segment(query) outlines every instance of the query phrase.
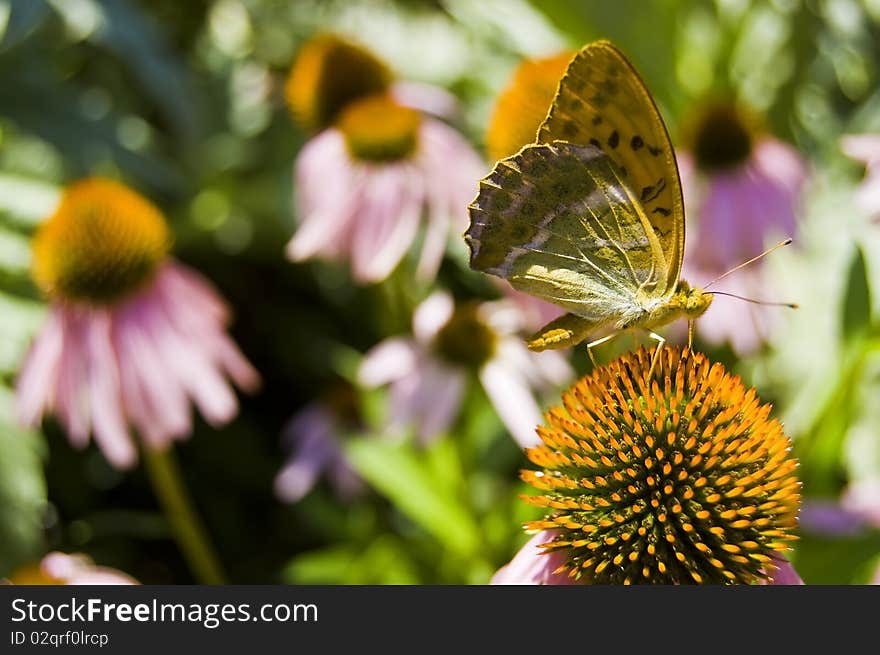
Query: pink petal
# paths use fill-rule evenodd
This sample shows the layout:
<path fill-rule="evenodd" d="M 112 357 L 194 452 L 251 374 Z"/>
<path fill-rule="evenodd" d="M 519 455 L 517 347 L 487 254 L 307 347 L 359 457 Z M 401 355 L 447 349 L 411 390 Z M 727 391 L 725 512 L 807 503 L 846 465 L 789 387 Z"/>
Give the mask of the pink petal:
<path fill-rule="evenodd" d="M 880 134 L 861 134 L 859 135 L 846 135 L 841 140 L 841 146 L 844 153 L 851 158 L 861 161 L 867 164 L 876 161 L 880 161 Z"/>
<path fill-rule="evenodd" d="M 200 347 L 202 338 L 211 338 L 212 334 L 203 335 L 196 332 L 180 332 L 172 318 L 164 310 L 157 308 L 151 326 L 151 339 L 162 354 L 161 358 L 167 369 L 172 372 L 193 399 L 208 422 L 217 427 L 227 422 L 236 414 L 238 406 L 237 401 L 229 386 Z"/>
<path fill-rule="evenodd" d="M 321 150 L 328 142 L 334 152 L 337 148 L 336 142 L 319 141 L 324 136 L 319 136 L 304 148 L 298 161 L 297 189 L 302 198 L 298 204 L 300 220 L 299 227 L 287 246 L 286 253 L 291 260 L 300 261 L 319 255 L 333 258 L 341 252 L 341 244 L 349 241 L 350 237 L 345 234 L 353 229 L 356 214 L 363 203 L 364 194 L 369 178 L 364 170 L 353 171 L 342 144 L 334 167 L 330 161 L 326 172 L 320 170 L 313 174 L 304 172 L 313 162 L 312 155 L 323 155 Z M 327 135 L 337 140 L 342 137 L 332 133 Z"/>
<path fill-rule="evenodd" d="M 479 370 L 480 381 L 501 419 L 519 445 L 524 448 L 535 446 L 541 443 L 536 433 L 536 427 L 543 423 L 540 410 L 525 381 L 519 374 L 501 361 L 493 358 Z"/>
<path fill-rule="evenodd" d="M 51 397 L 57 384 L 58 370 L 62 352 L 63 340 L 62 328 L 63 320 L 57 309 L 52 309 L 43 328 L 34 341 L 24 362 L 17 381 L 16 396 L 16 412 L 18 421 L 23 425 L 30 427 L 36 426 L 40 421 L 44 411 L 51 402 Z"/>
<path fill-rule="evenodd" d="M 417 342 L 421 344 L 428 344 L 451 318 L 454 311 L 454 302 L 451 295 L 444 291 L 436 291 L 418 305 L 414 313 L 413 320 L 413 333 Z"/>
<path fill-rule="evenodd" d="M 165 355 L 153 340 L 150 330 L 154 321 L 158 319 L 149 315 L 151 307 L 147 304 L 134 308 L 127 308 L 117 319 L 114 325 L 113 340 L 120 361 L 126 364 L 120 368 L 123 397 L 127 410 L 142 437 L 154 448 L 166 448 L 172 439 L 184 437 L 191 432 L 191 418 L 187 395 L 176 376 L 167 374 L 171 369 L 166 366 Z"/>
<path fill-rule="evenodd" d="M 880 165 L 875 164 L 873 168 L 869 170 L 867 175 L 857 190 L 855 196 L 856 202 L 861 209 L 871 214 L 875 214 L 880 212 Z"/>
<path fill-rule="evenodd" d="M 417 233 L 424 203 L 423 182 L 408 164 L 376 166 L 366 187 L 364 200 L 356 215 L 352 248 L 352 269 L 354 277 L 361 283 L 380 281 L 392 272 L 413 243 Z"/>
<path fill-rule="evenodd" d="M 775 562 L 775 568 L 772 576 L 772 580 L 767 584 L 776 585 L 804 585 L 804 583 L 791 564 L 785 557 L 777 556 Z"/>
<path fill-rule="evenodd" d="M 75 447 L 84 448 L 88 443 L 90 427 L 90 411 L 87 386 L 82 383 L 84 372 L 88 371 L 88 362 L 87 358 L 88 346 L 85 336 L 85 323 L 87 319 L 79 315 L 78 311 L 72 308 L 66 307 L 61 309 L 63 342 L 58 372 L 58 386 L 54 406 L 71 442 Z"/>
<path fill-rule="evenodd" d="M 763 175 L 775 181 L 786 190 L 791 201 L 795 201 L 796 197 L 807 177 L 807 171 L 805 161 L 796 149 L 789 145 L 773 138 L 763 138 L 755 145 L 752 157 L 757 167 Z"/>
<path fill-rule="evenodd" d="M 412 371 L 416 364 L 416 358 L 415 345 L 411 340 L 402 338 L 390 338 L 382 342 L 370 350 L 364 357 L 358 371 L 358 379 L 360 383 L 368 387 L 375 387 L 383 385 L 400 378 Z"/>
<path fill-rule="evenodd" d="M 132 585 L 139 584 L 134 578 L 114 569 L 96 566 L 89 558 L 83 555 L 70 555 L 56 551 L 46 555 L 41 562 L 41 568 L 47 577 L 57 580 L 63 580 L 65 585 Z"/>
<path fill-rule="evenodd" d="M 403 105 L 447 119 L 452 119 L 458 115 L 459 105 L 457 98 L 443 88 L 428 84 L 410 81 L 399 81 L 394 83 L 391 89 L 392 95 L 396 101 Z"/>
<path fill-rule="evenodd" d="M 122 411 L 122 402 L 117 364 L 111 341 L 110 332 L 111 327 L 110 318 L 106 311 L 96 310 L 87 325 L 87 337 L 89 364 L 88 369 L 88 384 L 90 391 L 93 430 L 96 442 L 111 464 L 119 468 L 128 468 L 134 465 L 137 459 L 137 452 L 127 429 Z"/>
<path fill-rule="evenodd" d="M 163 299 L 170 307 L 174 314 L 182 317 L 187 322 L 201 322 L 209 325 L 224 324 L 229 320 L 230 312 L 228 305 L 220 296 L 213 285 L 202 275 L 193 269 L 170 258 L 161 268 L 151 294 Z"/>
<path fill-rule="evenodd" d="M 257 371 L 244 356 L 231 338 L 222 332 L 216 332 L 209 343 L 215 360 L 233 381 L 239 389 L 248 393 L 255 393 L 261 387 L 261 377 Z"/>
<path fill-rule="evenodd" d="M 463 372 L 453 369 L 438 362 L 432 362 L 424 366 L 420 392 L 414 400 L 414 410 L 420 417 L 418 428 L 418 437 L 422 444 L 427 444 L 437 437 L 449 431 L 459 412 L 466 383 L 466 378 Z"/>
<path fill-rule="evenodd" d="M 578 583 L 564 573 L 553 573 L 558 568 L 565 563 L 565 555 L 560 551 L 546 551 L 540 546 L 553 540 L 554 535 L 553 531 L 543 531 L 533 536 L 517 553 L 509 563 L 498 570 L 491 579 L 490 584 L 495 585 L 570 585 Z"/>
<path fill-rule="evenodd" d="M 448 209 L 437 197 L 436 191 L 429 191 L 428 223 L 416 272 L 416 277 L 423 282 L 432 281 L 436 276 L 444 256 L 450 230 Z"/>
<path fill-rule="evenodd" d="M 876 528 L 880 528 L 880 478 L 855 480 L 849 484 L 841 500 L 841 504 L 845 509 L 862 517 Z"/>

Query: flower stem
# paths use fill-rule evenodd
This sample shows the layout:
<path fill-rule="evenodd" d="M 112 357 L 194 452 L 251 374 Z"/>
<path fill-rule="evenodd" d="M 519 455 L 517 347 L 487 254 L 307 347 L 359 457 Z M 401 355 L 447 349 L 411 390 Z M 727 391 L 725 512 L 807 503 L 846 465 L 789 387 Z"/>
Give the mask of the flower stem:
<path fill-rule="evenodd" d="M 199 583 L 212 585 L 225 584 L 225 576 L 202 523 L 185 488 L 173 449 L 170 447 L 163 450 L 148 448 L 143 449 L 145 464 L 155 493 L 171 526 L 176 541 L 194 577 Z"/>

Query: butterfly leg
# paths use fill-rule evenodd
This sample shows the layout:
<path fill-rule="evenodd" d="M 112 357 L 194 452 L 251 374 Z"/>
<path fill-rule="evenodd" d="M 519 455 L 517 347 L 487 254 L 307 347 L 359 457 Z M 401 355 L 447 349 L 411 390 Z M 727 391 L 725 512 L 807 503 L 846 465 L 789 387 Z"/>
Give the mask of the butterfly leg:
<path fill-rule="evenodd" d="M 592 350 L 593 348 L 609 341 L 615 337 L 618 336 L 619 332 L 616 332 L 596 340 L 590 342 L 586 345 L 588 354 L 591 360 L 593 367 L 597 369 L 598 365 L 597 362 L 593 354 Z"/>
<path fill-rule="evenodd" d="M 527 339 L 528 349 L 538 352 L 545 350 L 572 347 L 587 338 L 591 332 L 595 330 L 597 326 L 596 322 L 571 314 L 564 314 L 543 327 L 536 333 Z"/>
<path fill-rule="evenodd" d="M 666 342 L 666 339 L 660 335 L 652 331 L 647 331 L 648 336 L 658 342 L 656 349 L 651 361 L 651 365 L 649 370 L 648 379 L 650 380 L 653 374 L 653 371 L 660 354 Z"/>
<path fill-rule="evenodd" d="M 695 321 L 691 318 L 688 322 L 688 350 L 692 351 L 695 329 Z"/>

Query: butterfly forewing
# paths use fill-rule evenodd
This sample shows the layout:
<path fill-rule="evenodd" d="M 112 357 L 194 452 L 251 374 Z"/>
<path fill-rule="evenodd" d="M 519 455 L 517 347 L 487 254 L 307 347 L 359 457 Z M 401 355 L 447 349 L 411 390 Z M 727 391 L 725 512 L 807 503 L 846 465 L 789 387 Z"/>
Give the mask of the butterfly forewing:
<path fill-rule="evenodd" d="M 668 133 L 651 95 L 630 63 L 614 46 L 607 42 L 597 42 L 585 47 L 574 57 L 561 81 L 556 97 L 548 115 L 538 132 L 538 142 L 545 143 L 562 140 L 581 145 L 591 145 L 602 150 L 614 161 L 620 177 L 643 209 L 661 246 L 662 256 L 656 262 L 664 277 L 661 284 L 645 291 L 655 297 L 672 294 L 680 276 L 684 246 L 684 213 L 681 189 L 675 157 Z"/>
<path fill-rule="evenodd" d="M 640 311 L 639 299 L 659 284 L 657 260 L 664 257 L 649 220 L 621 180 L 620 170 L 605 153 L 594 147 L 559 142 L 527 146 L 514 156 L 498 162 L 491 174 L 481 182 L 479 195 L 470 208 L 471 224 L 465 236 L 471 248 L 471 267 L 507 279 L 515 288 L 555 303 L 597 324 L 620 323 Z"/>

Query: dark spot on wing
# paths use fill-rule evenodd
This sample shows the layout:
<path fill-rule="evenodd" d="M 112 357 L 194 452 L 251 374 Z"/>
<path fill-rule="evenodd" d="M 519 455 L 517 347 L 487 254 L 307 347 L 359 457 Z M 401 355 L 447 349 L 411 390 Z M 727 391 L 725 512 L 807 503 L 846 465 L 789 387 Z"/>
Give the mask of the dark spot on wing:
<path fill-rule="evenodd" d="M 600 125 L 603 121 L 603 117 L 599 115 L 595 115 L 592 119 L 592 125 L 596 126 Z"/>
<path fill-rule="evenodd" d="M 564 122 L 562 128 L 562 132 L 564 136 L 569 137 L 573 137 L 577 134 L 579 130 L 577 126 L 574 121 L 568 120 Z"/>
<path fill-rule="evenodd" d="M 671 214 L 671 210 L 667 208 L 663 207 L 657 207 L 652 210 L 652 213 L 658 213 L 664 216 L 668 216 Z"/>
<path fill-rule="evenodd" d="M 649 153 L 653 156 L 657 156 L 661 154 L 662 150 L 662 149 L 655 146 L 648 146 Z"/>
<path fill-rule="evenodd" d="M 636 151 L 640 149 L 644 146 L 644 142 L 641 136 L 636 135 L 632 137 L 630 142 L 630 146 L 632 150 Z"/>
<path fill-rule="evenodd" d="M 601 149 L 601 145 L 598 139 L 592 137 L 589 141 L 590 144 L 596 147 Z"/>
<path fill-rule="evenodd" d="M 613 130 L 611 134 L 608 139 L 608 145 L 613 149 L 617 148 L 619 144 L 619 134 L 617 130 Z"/>
<path fill-rule="evenodd" d="M 628 172 L 625 166 L 619 166 L 619 172 L 621 177 L 627 177 L 628 173 Z"/>
<path fill-rule="evenodd" d="M 600 108 L 604 107 L 607 103 L 607 98 L 602 92 L 598 92 L 590 98 L 590 102 L 595 106 Z"/>
<path fill-rule="evenodd" d="M 643 203 L 652 201 L 658 197 L 661 192 L 665 189 L 666 183 L 664 178 L 660 178 L 655 184 L 644 187 L 641 191 L 640 199 Z"/>

